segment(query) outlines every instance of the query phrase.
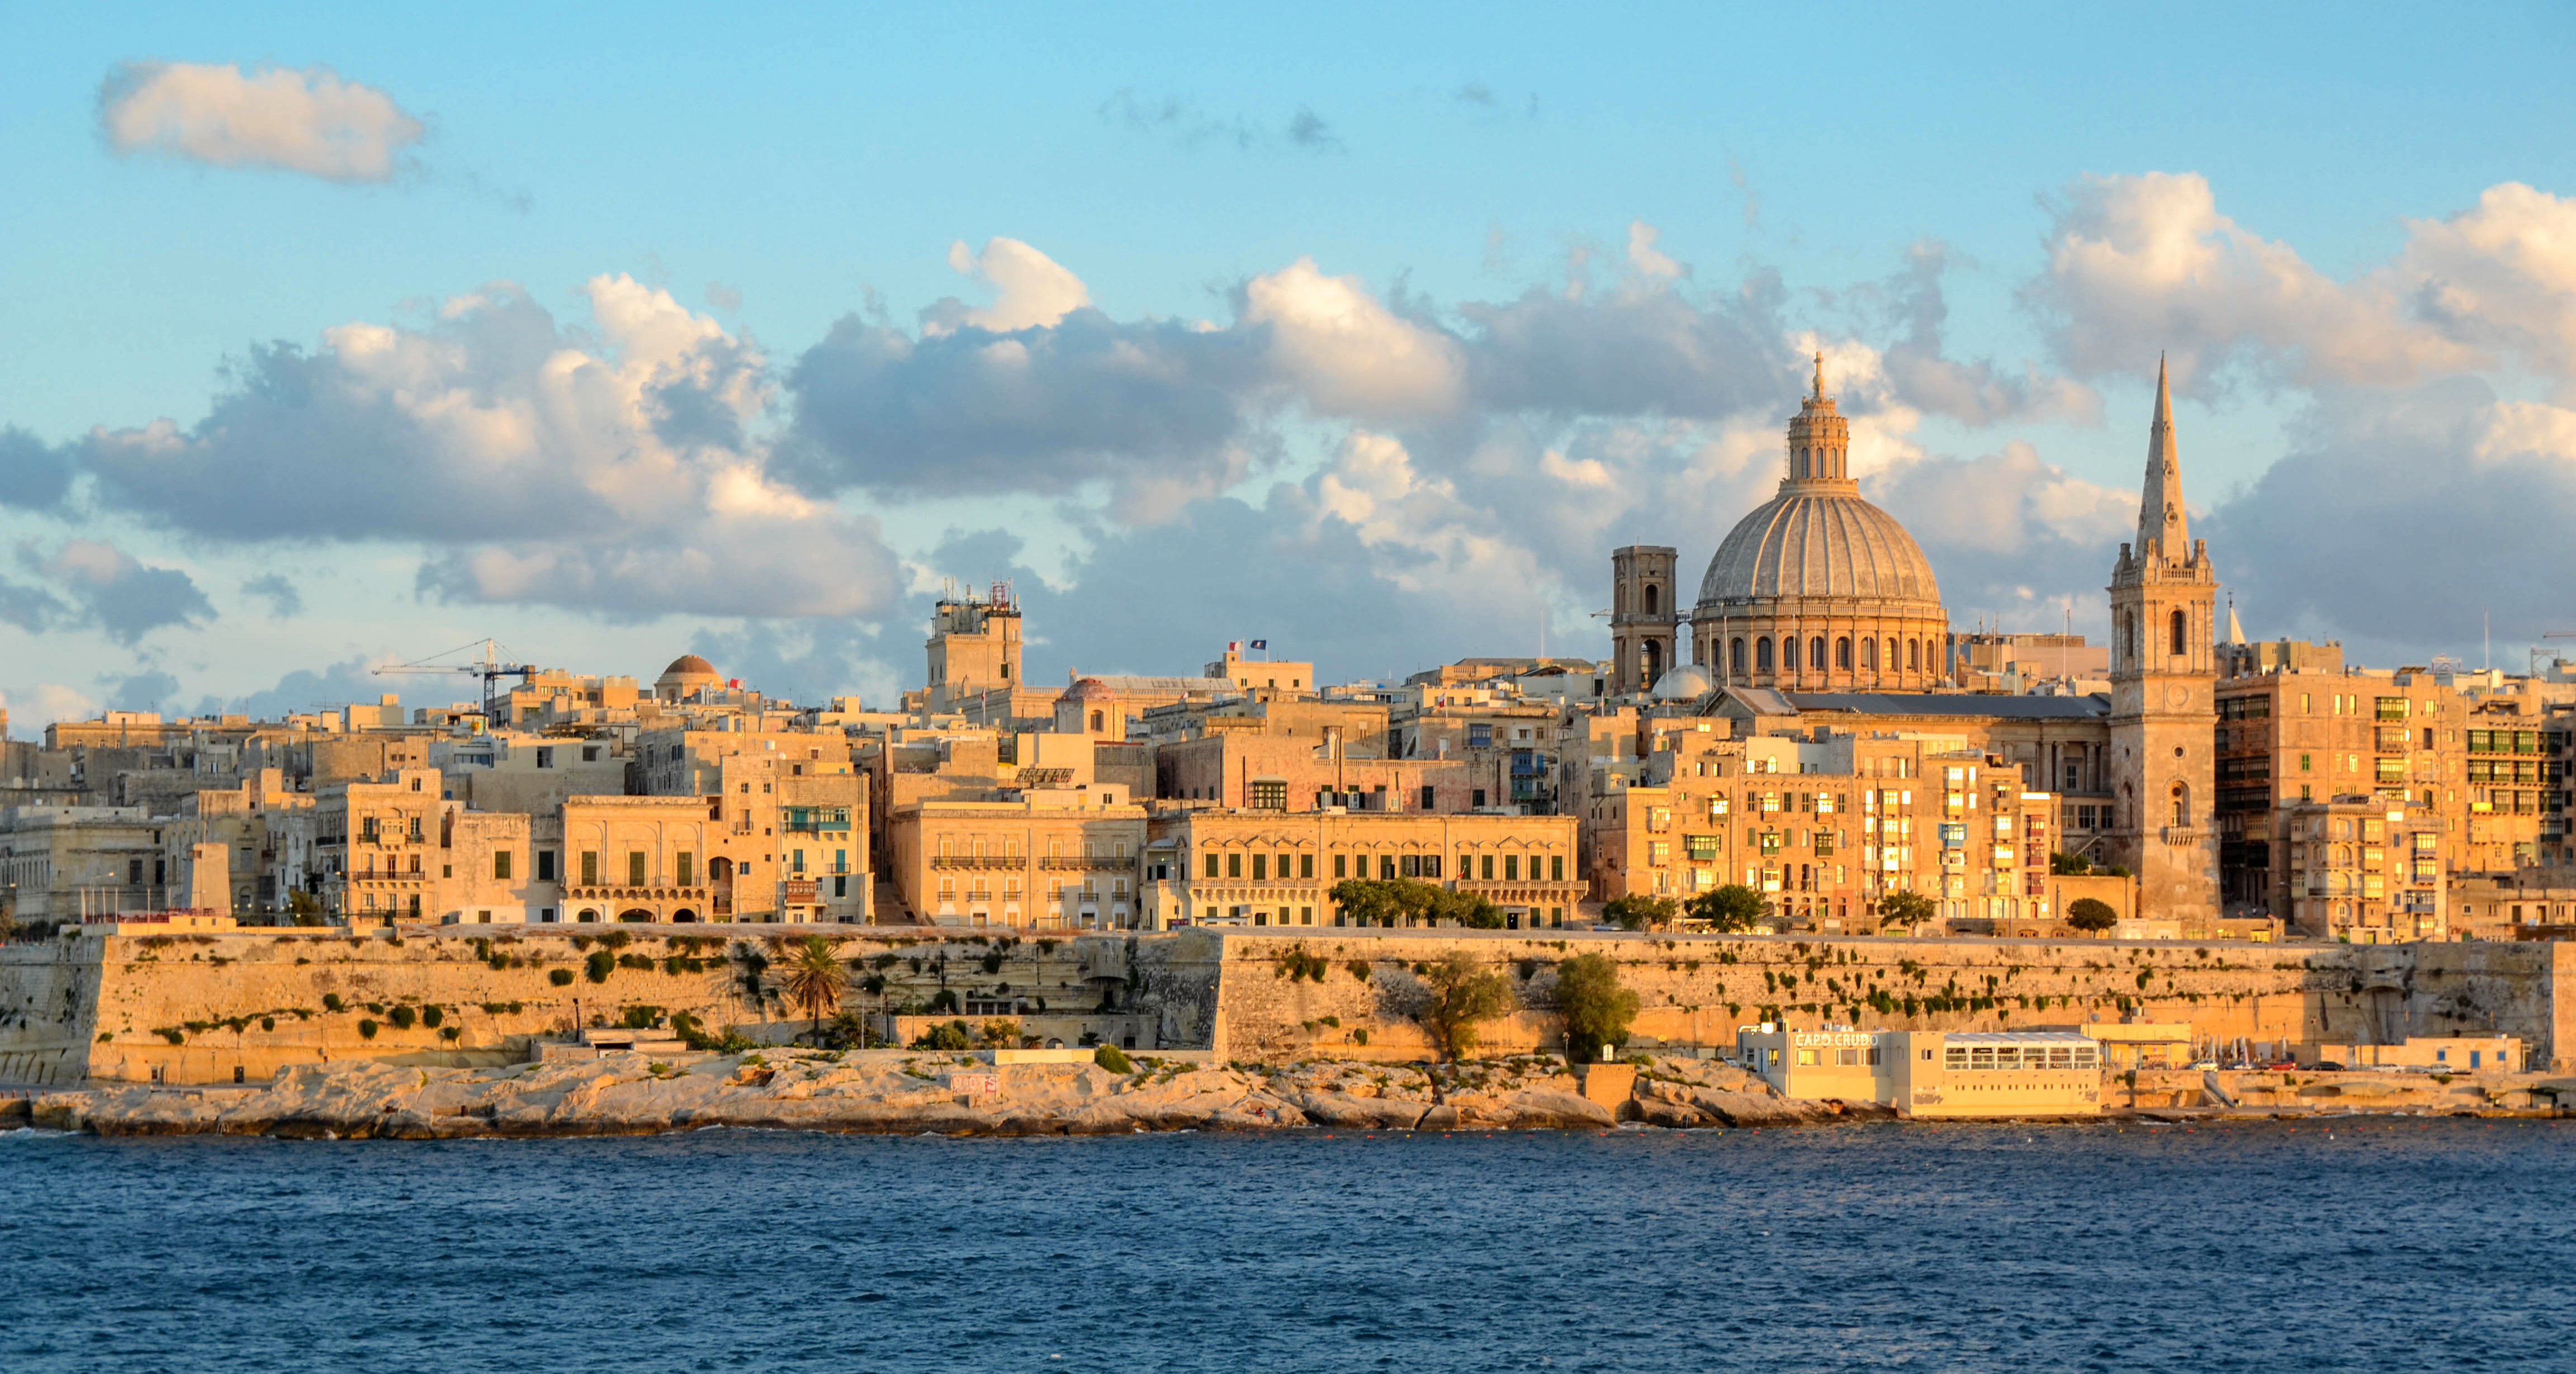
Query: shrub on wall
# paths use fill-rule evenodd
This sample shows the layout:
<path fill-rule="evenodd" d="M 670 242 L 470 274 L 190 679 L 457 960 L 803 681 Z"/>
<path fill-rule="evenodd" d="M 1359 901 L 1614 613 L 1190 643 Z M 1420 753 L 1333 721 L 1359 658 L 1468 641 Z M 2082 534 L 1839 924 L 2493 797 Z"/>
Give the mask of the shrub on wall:
<path fill-rule="evenodd" d="M 362 1018 L 359 1022 L 357 1028 L 362 1038 L 371 1039 L 377 1035 L 379 1028 L 378 1023 L 372 1019 L 366 1019 Z"/>
<path fill-rule="evenodd" d="M 411 1007 L 398 1005 L 392 1008 L 388 1018 L 396 1029 L 409 1029 L 416 1021 L 417 1015 Z"/>
<path fill-rule="evenodd" d="M 604 949 L 591 952 L 587 957 L 585 974 L 589 981 L 595 984 L 604 984 L 616 966 L 615 956 Z"/>
<path fill-rule="evenodd" d="M 569 986 L 575 979 L 575 975 L 571 969 L 558 968 L 550 971 L 548 976 L 550 983 L 556 986 Z"/>

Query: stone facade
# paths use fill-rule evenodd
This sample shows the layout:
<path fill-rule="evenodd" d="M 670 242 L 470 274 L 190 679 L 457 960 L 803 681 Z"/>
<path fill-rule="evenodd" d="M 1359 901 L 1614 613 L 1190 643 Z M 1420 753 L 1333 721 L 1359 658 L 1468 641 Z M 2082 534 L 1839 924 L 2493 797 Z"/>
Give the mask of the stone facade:
<path fill-rule="evenodd" d="M 2204 545 L 2189 539 L 2168 383 L 2161 368 L 2136 543 L 2123 545 L 2109 590 L 2114 630 L 2109 754 L 2116 789 L 2111 858 L 2139 875 L 2144 909 L 2157 917 L 2206 921 L 2218 915 L 2218 843 L 2215 823 L 2215 601 L 2218 584 Z"/>
<path fill-rule="evenodd" d="M 1708 566 L 1691 621 L 1696 660 L 1717 684 L 1813 691 L 1929 690 L 1943 681 L 1947 618 L 1930 565 L 1901 524 L 1862 497 L 1849 472 L 1849 422 L 1825 394 L 1820 357 L 1813 391 L 1788 425 L 1786 470 L 1777 497 L 1744 517 L 1727 536 Z"/>

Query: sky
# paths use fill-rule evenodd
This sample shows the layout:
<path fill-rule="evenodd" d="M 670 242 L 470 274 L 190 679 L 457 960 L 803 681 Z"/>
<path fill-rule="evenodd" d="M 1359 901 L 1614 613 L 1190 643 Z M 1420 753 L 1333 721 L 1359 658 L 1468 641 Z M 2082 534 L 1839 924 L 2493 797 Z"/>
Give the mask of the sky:
<path fill-rule="evenodd" d="M 275 713 L 399 693 L 417 705 L 466 698 L 470 679 L 373 673 L 492 636 L 514 660 L 649 679 L 685 651 L 776 695 L 885 703 L 921 679 L 927 608 L 943 587 L 1011 580 L 1027 611 L 1029 673 L 1184 672 L 1254 637 L 1334 680 L 1394 676 L 1473 653 L 1603 653 L 1611 548 L 1670 543 L 1693 569 L 1780 478 L 1783 428 L 1821 351 L 1867 494 L 1907 524 L 1934 564 L 1954 626 L 2105 633 L 2104 583 L 2135 518 L 2158 358 L 2170 358 L 2190 515 L 2250 636 L 2341 640 L 2357 662 L 2523 662 L 2576 616 L 2576 147 L 2576 22 L 2564 6 L 2050 8 L 1307 6 L 524 7 L 65 7 L 0 4 L 0 701 L 17 733 L 104 708 Z"/>

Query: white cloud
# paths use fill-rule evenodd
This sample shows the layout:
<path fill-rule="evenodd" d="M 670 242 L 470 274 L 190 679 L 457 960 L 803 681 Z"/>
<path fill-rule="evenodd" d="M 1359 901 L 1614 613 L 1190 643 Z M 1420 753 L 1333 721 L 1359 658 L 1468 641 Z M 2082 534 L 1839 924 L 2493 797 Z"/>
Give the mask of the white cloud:
<path fill-rule="evenodd" d="M 101 84 L 98 112 L 105 137 L 119 153 L 154 152 L 226 167 L 268 167 L 342 181 L 384 181 L 396 174 L 402 152 L 422 139 L 425 127 L 383 91 L 343 79 L 325 66 L 300 69 L 265 67 L 247 73 L 234 64 L 136 62 L 119 65 Z"/>
<path fill-rule="evenodd" d="M 924 332 L 934 334 L 966 327 L 1001 333 L 1054 325 L 1073 311 L 1092 304 L 1085 284 L 1073 273 L 1023 241 L 1004 237 L 989 238 L 980 253 L 971 252 L 963 239 L 952 243 L 947 258 L 952 269 L 992 286 L 997 293 L 992 306 L 971 308 L 951 299 L 925 313 Z"/>
<path fill-rule="evenodd" d="M 2429 373 L 2476 367 L 2487 360 L 2475 346 L 2418 313 L 2430 280 L 2419 268 L 2376 272 L 2340 283 L 2311 268 L 2288 244 L 2262 238 L 2219 212 L 2208 181 L 2196 173 L 2146 175 L 2089 177 L 2069 187 L 2055 209 L 2046 272 L 2025 295 L 2052 322 L 2057 351 L 2078 375 L 2150 372 L 2158 349 L 2171 351 L 2176 377 L 2187 385 L 2197 374 L 2232 363 L 2255 365 L 2272 378 L 2307 387 L 2331 382 L 2404 386 Z"/>
<path fill-rule="evenodd" d="M 1269 328 L 1274 358 L 1310 405 L 1325 413 L 1356 416 L 1417 416 L 1444 413 L 1460 402 L 1465 368 L 1458 344 L 1441 331 L 1401 318 L 1376 299 L 1356 277 L 1326 277 L 1310 258 L 1301 258 L 1277 272 L 1254 278 L 1245 285 L 1244 322 Z"/>
<path fill-rule="evenodd" d="M 329 330 L 311 356 L 282 344 L 258 351 L 203 423 L 184 431 L 168 420 L 138 429 L 93 432 L 83 447 L 108 499 L 192 533 L 226 539 L 418 540 L 434 549 L 420 576 L 423 589 L 468 600 L 554 604 L 638 617 L 677 611 L 729 615 L 855 614 L 881 607 L 894 593 L 894 564 L 873 520 L 853 517 L 772 479 L 765 445 L 751 435 L 774 392 L 759 352 L 658 289 L 615 274 L 586 282 L 592 329 L 565 329 L 517 287 L 500 283 L 446 302 L 423 328 L 357 322 Z"/>
<path fill-rule="evenodd" d="M 2418 313 L 2446 333 L 2479 346 L 2518 354 L 2531 369 L 2565 379 L 2576 377 L 2576 200 L 2554 196 L 2517 182 L 2487 188 L 2475 208 L 2444 220 L 2411 221 L 2409 245 L 2384 275 L 2409 297 Z"/>

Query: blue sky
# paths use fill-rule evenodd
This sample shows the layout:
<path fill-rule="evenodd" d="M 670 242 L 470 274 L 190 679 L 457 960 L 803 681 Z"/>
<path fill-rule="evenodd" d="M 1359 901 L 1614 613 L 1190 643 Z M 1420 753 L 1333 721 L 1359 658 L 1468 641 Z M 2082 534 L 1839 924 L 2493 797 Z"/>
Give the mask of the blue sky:
<path fill-rule="evenodd" d="M 2254 633 L 2340 636 L 2372 660 L 2467 652 L 2482 608 L 2508 640 L 2557 628 L 2555 552 L 2498 580 L 2465 558 L 2425 586 L 2379 587 L 2335 552 L 2406 538 L 2421 502 L 2354 503 L 2352 472 L 2475 469 L 2446 528 L 2471 532 L 2560 513 L 2574 268 L 2549 253 L 2576 192 L 2564 8 L 2172 7 L 2094 20 L 2054 7 L 1941 11 L 1329 6 L 1222 14 L 1200 7 L 673 10 L 631 5 L 393 12 L 341 6 L 0 12 L 0 427 L 0 692 L 19 725 L 107 703 L 175 709 L 377 689 L 362 668 L 491 633 L 539 661 L 646 675 L 687 647 L 784 692 L 886 694 L 917 676 L 921 592 L 942 577 L 1019 576 L 1036 618 L 1032 669 L 1180 670 L 1253 633 L 1349 676 L 1534 645 L 1590 650 L 1612 542 L 1669 541 L 1696 562 L 1766 487 L 1803 346 L 1831 351 L 1880 441 L 1870 487 L 1927 544 L 1958 622 L 2096 620 L 2161 348 L 2189 358 L 2181 421 L 2191 492 Z M 644 413 L 676 404 L 592 305 L 597 280 L 622 278 L 703 338 L 676 368 L 727 394 L 728 421 L 674 440 L 667 490 L 619 466 L 636 443 L 576 428 L 478 455 L 396 380 L 319 420 L 222 407 L 252 384 L 330 388 L 353 326 L 391 330 L 454 363 L 446 382 L 478 395 L 545 346 L 620 359 Z M 277 159 L 116 145 L 110 98 L 135 63 L 337 74 L 406 121 L 383 179 L 273 166 Z M 1125 392 L 1082 368 L 1015 392 L 937 370 L 926 345 L 985 334 L 1071 349 L 1065 290 L 1165 386 Z M 998 238 L 1054 264 L 1054 301 L 959 326 L 923 314 L 1005 305 L 971 268 Z M 121 441 L 166 418 L 197 475 L 170 483 Z M 513 282 L 540 315 L 469 342 L 440 323 L 498 317 L 490 284 Z M 749 548 L 780 557 L 713 596 L 636 563 L 739 571 Z M 316 494 L 309 533 L 250 513 L 264 483 Z M 736 527 L 723 473 L 757 473 L 771 525 Z M 1886 365 L 1922 318 L 1941 320 L 1932 372 Z M 532 516 L 485 540 L 474 503 L 572 502 Z M 2157 232 L 2211 260 L 2162 272 Z M 2136 249 L 2085 265 L 2090 241 Z M 280 340 L 310 368 L 254 352 Z"/>

